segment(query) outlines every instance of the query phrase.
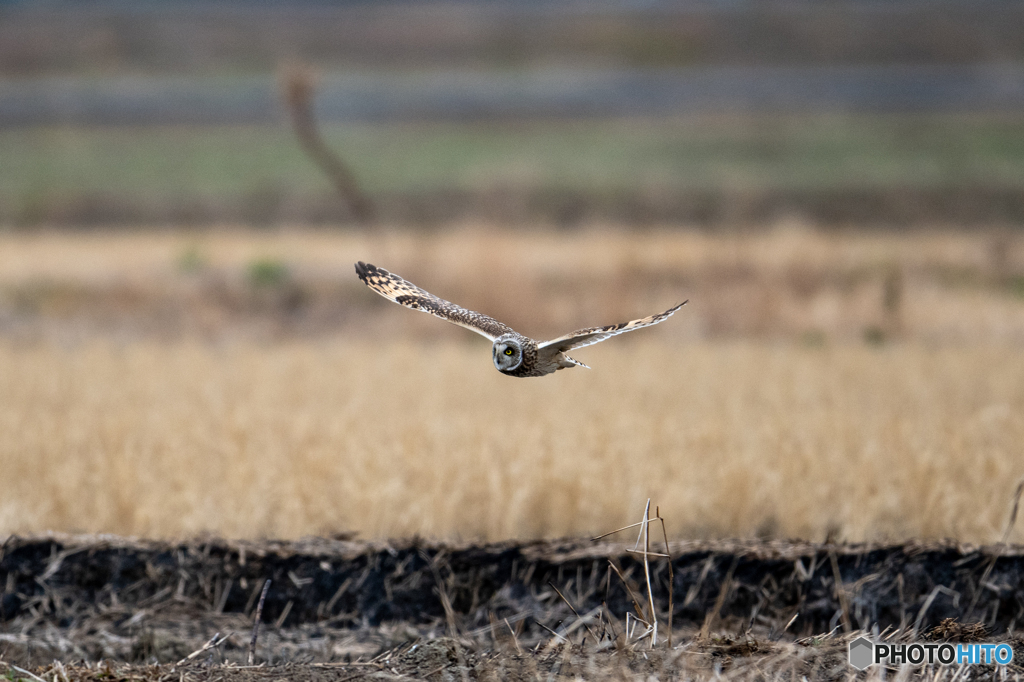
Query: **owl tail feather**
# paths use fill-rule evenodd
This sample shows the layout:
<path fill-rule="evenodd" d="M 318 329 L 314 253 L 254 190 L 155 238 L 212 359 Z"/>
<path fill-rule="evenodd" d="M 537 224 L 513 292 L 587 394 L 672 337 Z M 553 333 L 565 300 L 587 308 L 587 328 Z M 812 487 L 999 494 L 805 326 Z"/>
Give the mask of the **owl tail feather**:
<path fill-rule="evenodd" d="M 562 358 L 569 363 L 562 366 L 567 367 L 577 366 L 589 369 L 591 368 L 589 366 L 575 359 L 563 354 Z"/>

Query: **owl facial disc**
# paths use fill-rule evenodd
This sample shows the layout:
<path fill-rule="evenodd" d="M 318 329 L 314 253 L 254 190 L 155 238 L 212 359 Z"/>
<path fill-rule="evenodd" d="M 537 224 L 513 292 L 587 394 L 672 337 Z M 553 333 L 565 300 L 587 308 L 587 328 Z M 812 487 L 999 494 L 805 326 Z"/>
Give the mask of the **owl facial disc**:
<path fill-rule="evenodd" d="M 495 340 L 492 349 L 493 362 L 495 366 L 499 371 L 506 372 L 513 371 L 521 365 L 523 358 L 522 347 L 515 339 L 505 335 Z"/>

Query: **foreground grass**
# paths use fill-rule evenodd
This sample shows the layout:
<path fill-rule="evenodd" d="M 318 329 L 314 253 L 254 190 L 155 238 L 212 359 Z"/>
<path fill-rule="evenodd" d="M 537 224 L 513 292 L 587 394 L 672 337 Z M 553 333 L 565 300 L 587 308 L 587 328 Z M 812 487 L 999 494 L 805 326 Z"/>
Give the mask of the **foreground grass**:
<path fill-rule="evenodd" d="M 164 665 L 120 664 L 108 662 L 64 664 L 58 661 L 30 670 L 0 662 L 0 668 L 9 682 L 35 682 L 54 679 L 81 682 L 116 680 L 139 680 L 150 682 L 208 680 L 213 677 L 230 682 L 258 682 L 281 679 L 343 681 L 355 679 L 378 680 L 425 679 L 436 675 L 441 680 L 497 679 L 519 681 L 542 679 L 639 680 L 801 680 L 921 680 L 992 679 L 1017 680 L 1024 678 L 1024 669 L 1014 662 L 1007 666 L 875 665 L 860 674 L 847 663 L 847 646 L 860 632 L 846 635 L 823 635 L 793 643 L 741 638 L 691 638 L 681 645 L 653 649 L 569 645 L 552 638 L 548 644 L 524 651 L 507 640 L 480 647 L 463 640 L 441 637 L 399 646 L 368 661 L 349 663 L 292 663 L 264 666 L 242 666 L 231 663 Z"/>
<path fill-rule="evenodd" d="M 346 530 L 379 537 L 423 535 L 472 538 L 583 535 L 629 523 L 648 496 L 655 499 L 675 536 L 769 536 L 860 539 L 951 537 L 974 541 L 997 540 L 1006 521 L 1012 490 L 1023 473 L 1019 446 L 1024 438 L 1024 358 L 1016 347 L 837 346 L 822 348 L 748 342 L 683 344 L 662 338 L 623 339 L 584 350 L 582 358 L 596 369 L 567 371 L 542 380 L 514 381 L 492 370 L 485 343 L 299 342 L 269 346 L 136 343 L 128 346 L 106 343 L 72 347 L 0 345 L 0 468 L 4 473 L 0 533 L 44 529 L 166 536 L 212 531 L 228 536 L 295 536 Z"/>

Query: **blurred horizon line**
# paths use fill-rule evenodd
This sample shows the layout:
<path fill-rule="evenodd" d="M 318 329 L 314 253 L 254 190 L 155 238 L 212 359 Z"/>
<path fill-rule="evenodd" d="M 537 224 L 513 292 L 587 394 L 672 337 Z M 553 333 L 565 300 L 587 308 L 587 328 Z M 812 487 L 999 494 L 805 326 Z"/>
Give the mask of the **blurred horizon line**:
<path fill-rule="evenodd" d="M 508 71 L 479 68 L 408 70 L 382 69 L 352 69 L 324 72 L 315 103 L 317 115 L 323 122 L 371 122 L 644 116 L 668 116 L 715 113 L 961 113 L 1024 110 L 1024 64 L 1001 62 L 969 65 L 899 65 L 701 66 L 662 68 L 591 68 L 559 66 Z M 136 75 L 15 77 L 0 78 L 0 128 L 42 125 L 129 125 L 279 123 L 285 116 L 274 74 L 237 76 Z"/>

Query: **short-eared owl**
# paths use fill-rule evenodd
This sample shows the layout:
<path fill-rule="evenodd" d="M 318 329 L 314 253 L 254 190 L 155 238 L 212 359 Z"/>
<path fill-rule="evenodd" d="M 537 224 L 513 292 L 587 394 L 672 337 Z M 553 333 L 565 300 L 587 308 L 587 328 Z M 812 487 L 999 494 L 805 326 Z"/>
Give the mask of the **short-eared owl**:
<path fill-rule="evenodd" d="M 518 377 L 544 376 L 563 368 L 586 365 L 566 355 L 566 351 L 598 343 L 612 336 L 662 322 L 684 305 L 686 301 L 662 313 L 620 324 L 584 329 L 541 343 L 516 332 L 506 325 L 488 316 L 468 310 L 435 296 L 394 274 L 370 264 L 359 262 L 355 265 L 357 276 L 369 287 L 383 297 L 407 307 L 425 312 L 471 330 L 486 337 L 493 342 L 492 351 L 494 365 L 503 374 Z"/>

